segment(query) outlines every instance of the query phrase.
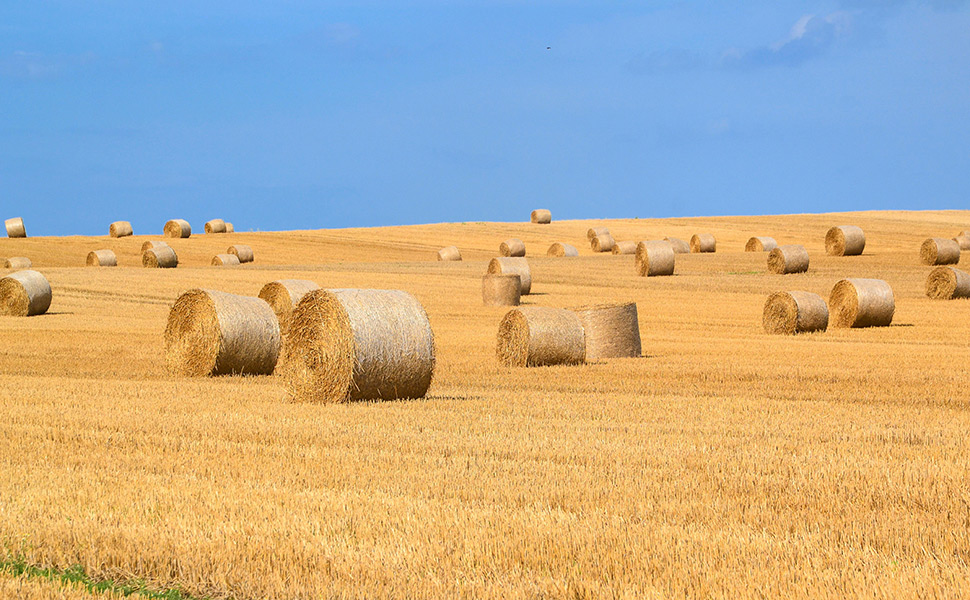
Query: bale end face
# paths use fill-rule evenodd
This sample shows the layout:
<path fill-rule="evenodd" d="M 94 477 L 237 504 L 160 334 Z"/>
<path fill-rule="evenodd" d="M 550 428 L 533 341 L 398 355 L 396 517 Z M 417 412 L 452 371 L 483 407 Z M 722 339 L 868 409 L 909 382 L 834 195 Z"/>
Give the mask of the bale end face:
<path fill-rule="evenodd" d="M 547 224 L 551 223 L 551 211 L 544 209 L 539 209 L 531 211 L 530 219 L 532 223 L 541 224 Z"/>
<path fill-rule="evenodd" d="M 970 297 L 970 274 L 956 268 L 945 266 L 940 266 L 933 269 L 926 280 L 926 294 L 929 298 L 945 300 Z"/>
<path fill-rule="evenodd" d="M 818 331 L 825 331 L 828 325 L 829 317 L 829 312 L 824 300 L 819 295 L 808 292 L 792 291 L 794 292 L 778 292 L 770 295 L 765 304 L 763 314 L 763 327 L 768 334 L 783 334 L 790 335 Z"/>
<path fill-rule="evenodd" d="M 960 260 L 961 251 L 959 243 L 953 240 L 938 238 L 929 238 L 922 243 L 920 249 L 920 258 L 923 263 L 927 265 L 940 265 L 957 264 Z"/>

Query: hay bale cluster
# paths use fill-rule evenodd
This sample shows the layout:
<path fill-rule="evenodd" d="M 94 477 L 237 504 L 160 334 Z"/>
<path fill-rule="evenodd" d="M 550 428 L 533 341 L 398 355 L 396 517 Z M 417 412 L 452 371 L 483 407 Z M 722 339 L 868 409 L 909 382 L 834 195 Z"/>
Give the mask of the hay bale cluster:
<path fill-rule="evenodd" d="M 551 211 L 546 209 L 536 209 L 531 212 L 530 219 L 532 223 L 539 224 L 550 224 L 552 219 L 551 216 Z"/>
<path fill-rule="evenodd" d="M 787 292 L 777 292 L 770 295 L 765 303 L 763 313 L 763 325 L 766 332 L 772 334 L 788 334 L 804 333 L 827 330 L 829 320 L 829 310 L 823 298 L 817 294 L 803 291 L 791 291 Z"/>
<path fill-rule="evenodd" d="M 524 257 L 526 254 L 526 248 L 524 243 L 522 240 L 515 238 L 511 238 L 502 242 L 499 247 L 499 252 L 502 257 Z"/>
<path fill-rule="evenodd" d="M 524 258 L 506 257 L 494 258 L 489 262 L 487 269 L 487 274 L 515 274 L 520 276 L 520 295 L 527 295 L 531 293 L 532 278 L 528 261 Z"/>
<path fill-rule="evenodd" d="M 672 246 L 667 241 L 643 241 L 637 244 L 635 266 L 637 274 L 641 276 L 668 276 L 674 274 L 675 266 L 675 253 Z"/>
<path fill-rule="evenodd" d="M 920 249 L 920 258 L 923 263 L 927 265 L 943 265 L 956 264 L 960 261 L 961 251 L 959 242 L 951 239 L 937 238 L 929 238 L 922 243 Z"/>
<path fill-rule="evenodd" d="M 86 258 L 86 265 L 96 267 L 113 267 L 117 266 L 117 257 L 114 251 L 107 249 L 103 249 L 89 252 Z"/>
<path fill-rule="evenodd" d="M 579 255 L 577 248 L 569 244 L 558 242 L 554 242 L 549 248 L 547 252 L 547 256 L 562 257 L 575 257 Z"/>
<path fill-rule="evenodd" d="M 520 304 L 521 292 L 521 277 L 517 274 L 501 274 L 487 273 L 482 278 L 482 292 L 483 302 L 485 306 L 517 306 Z"/>
<path fill-rule="evenodd" d="M 806 249 L 800 245 L 785 245 L 774 248 L 770 251 L 767 258 L 767 268 L 770 273 L 781 274 L 786 274 L 807 272 L 809 267 L 809 255 Z"/>
<path fill-rule="evenodd" d="M 837 226 L 829 229 L 825 237 L 826 254 L 833 256 L 850 256 L 861 255 L 864 250 L 866 241 L 864 233 L 862 229 L 856 226 Z"/>
<path fill-rule="evenodd" d="M 455 246 L 448 246 L 437 251 L 437 261 L 461 261 L 462 257 L 459 248 Z"/>
<path fill-rule="evenodd" d="M 24 224 L 21 217 L 6 219 L 5 222 L 5 227 L 8 238 L 26 238 L 27 236 Z"/>
<path fill-rule="evenodd" d="M 182 219 L 174 219 L 166 222 L 163 229 L 164 236 L 172 238 L 189 238 L 192 232 L 191 225 L 186 221 Z"/>
<path fill-rule="evenodd" d="M 50 284 L 42 274 L 33 270 L 22 270 L 10 274 L 0 279 L 0 316 L 32 316 L 44 314 L 48 311 L 52 300 L 52 292 Z"/>
<path fill-rule="evenodd" d="M 544 307 L 521 307 L 509 311 L 499 325 L 497 345 L 497 355 L 500 363 L 512 367 L 527 367 L 569 364 L 579 364 L 585 362 L 585 334 L 581 320 L 576 313 L 565 309 Z"/>

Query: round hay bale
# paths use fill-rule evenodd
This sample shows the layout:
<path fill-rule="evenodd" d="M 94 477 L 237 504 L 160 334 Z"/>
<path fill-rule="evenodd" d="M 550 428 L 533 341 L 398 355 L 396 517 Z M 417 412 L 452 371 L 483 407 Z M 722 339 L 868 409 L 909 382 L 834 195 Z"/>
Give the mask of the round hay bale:
<path fill-rule="evenodd" d="M 424 397 L 432 380 L 435 364 L 434 334 L 422 305 L 409 293 L 397 290 L 322 289 L 307 293 L 293 312 L 287 337 L 283 367 L 284 381 L 291 395 L 296 399 L 319 402 L 339 402 L 357 400 L 385 400 Z"/>
<path fill-rule="evenodd" d="M 544 209 L 538 209 L 531 212 L 531 222 L 538 224 L 551 224 L 551 211 Z"/>
<path fill-rule="evenodd" d="M 929 238 L 923 242 L 920 248 L 920 258 L 923 263 L 929 265 L 940 265 L 955 264 L 959 262 L 961 251 L 959 243 L 951 239 L 935 238 Z"/>
<path fill-rule="evenodd" d="M 201 376 L 235 374 L 267 375 L 273 372 L 278 359 L 281 339 L 278 321 L 271 307 L 263 299 L 203 289 L 192 289 L 181 294 L 170 311 L 164 335 L 168 367 L 176 374 L 187 376 Z"/>
<path fill-rule="evenodd" d="M 856 226 L 839 226 L 830 228 L 825 237 L 826 254 L 834 256 L 847 256 L 862 255 L 865 245 L 865 236 L 863 230 Z"/>
<path fill-rule="evenodd" d="M 524 257 L 526 253 L 525 243 L 521 240 L 516 238 L 510 238 L 500 244 L 499 251 L 500 255 L 504 257 Z"/>
<path fill-rule="evenodd" d="M 961 251 L 970 250 L 970 235 L 965 235 L 962 233 L 952 239 L 959 244 Z"/>
<path fill-rule="evenodd" d="M 117 266 L 117 258 L 115 253 L 109 249 L 104 249 L 93 251 L 88 253 L 86 260 L 86 266 L 103 267 L 112 267 Z"/>
<path fill-rule="evenodd" d="M 519 275 L 515 274 L 485 274 L 482 278 L 482 292 L 483 302 L 485 306 L 518 306 L 520 303 L 521 291 L 521 279 Z"/>
<path fill-rule="evenodd" d="M 151 248 L 145 251 L 142 256 L 142 263 L 144 267 L 151 268 L 176 268 L 178 264 L 178 259 L 174 249 L 168 246 Z"/>
<path fill-rule="evenodd" d="M 711 253 L 716 252 L 716 238 L 711 234 L 694 234 L 690 239 L 689 245 L 691 253 Z"/>
<path fill-rule="evenodd" d="M 213 257 L 211 264 L 213 266 L 235 266 L 240 265 L 240 260 L 236 255 L 230 254 L 218 254 Z"/>
<path fill-rule="evenodd" d="M 226 229 L 225 233 L 234 233 L 234 227 L 232 223 L 227 222 L 225 223 Z"/>
<path fill-rule="evenodd" d="M 840 280 L 834 287 L 829 298 L 829 305 L 832 327 L 853 327 L 887 326 L 891 324 L 895 309 L 893 292 L 888 283 L 882 280 L 857 278 Z"/>
<path fill-rule="evenodd" d="M 459 249 L 455 246 L 448 246 L 437 251 L 437 261 L 461 261 L 462 257 Z"/>
<path fill-rule="evenodd" d="M 578 250 L 572 245 L 559 242 L 554 242 L 549 248 L 547 252 L 547 256 L 562 257 L 575 257 L 579 255 Z"/>
<path fill-rule="evenodd" d="M 32 316 L 46 313 L 50 306 L 52 298 L 52 291 L 49 283 L 41 273 L 33 270 L 23 270 L 8 275 L 0 279 L 0 316 Z"/>
<path fill-rule="evenodd" d="M 127 221 L 117 221 L 109 224 L 109 233 L 110 237 L 117 238 L 131 236 L 133 235 L 133 229 L 131 223 Z"/>
<path fill-rule="evenodd" d="M 27 237 L 24 224 L 22 218 L 11 218 L 5 220 L 5 225 L 7 236 L 10 238 L 25 238 Z"/>
<path fill-rule="evenodd" d="M 677 238 L 669 237 L 665 237 L 664 241 L 668 242 L 672 248 L 675 254 L 686 254 L 690 253 L 690 247 L 687 241 Z"/>
<path fill-rule="evenodd" d="M 531 285 L 532 281 L 530 268 L 527 259 L 523 258 L 493 258 L 489 263 L 486 273 L 493 274 L 516 274 L 520 276 L 521 282 L 521 295 L 527 295 L 531 293 Z"/>
<path fill-rule="evenodd" d="M 587 231 L 587 235 L 588 241 L 592 242 L 595 237 L 602 235 L 610 235 L 609 229 L 605 227 L 596 227 L 594 228 L 589 228 Z"/>
<path fill-rule="evenodd" d="M 277 316 L 281 329 L 285 334 L 293 310 L 305 294 L 321 288 L 313 281 L 288 279 L 275 281 L 265 284 L 257 296 L 268 303 Z"/>
<path fill-rule="evenodd" d="M 240 263 L 247 263 L 254 262 L 254 253 L 251 247 L 247 245 L 238 244 L 230 246 L 227 250 L 227 253 L 237 256 Z"/>
<path fill-rule="evenodd" d="M 154 248 L 169 247 L 168 242 L 160 241 L 145 241 L 141 247 L 141 252 L 143 253 L 148 250 Z"/>
<path fill-rule="evenodd" d="M 179 219 L 168 220 L 164 226 L 163 232 L 166 237 L 177 238 L 189 238 L 191 235 L 191 226 L 186 220 Z"/>
<path fill-rule="evenodd" d="M 10 257 L 3 260 L 3 267 L 7 269 L 30 269 L 32 266 L 32 261 L 26 257 Z"/>
<path fill-rule="evenodd" d="M 583 326 L 585 338 L 585 361 L 613 358 L 639 357 L 641 353 L 641 340 L 639 330 L 637 307 L 635 302 L 619 304 L 598 305 L 579 308 L 573 311 L 578 315 Z"/>
<path fill-rule="evenodd" d="M 637 244 L 635 263 L 637 274 L 641 276 L 664 276 L 673 275 L 675 267 L 675 253 L 671 245 L 665 241 L 643 241 Z"/>
<path fill-rule="evenodd" d="M 929 298 L 940 299 L 970 298 L 970 274 L 956 268 L 945 266 L 938 266 L 931 271 L 926 282 L 926 294 Z"/>
<path fill-rule="evenodd" d="M 771 237 L 751 237 L 747 242 L 745 246 L 745 252 L 769 252 L 778 247 L 777 242 Z"/>
<path fill-rule="evenodd" d="M 615 245 L 615 242 L 613 238 L 610 234 L 603 234 L 595 237 L 590 241 L 591 249 L 595 252 L 611 252 Z"/>
<path fill-rule="evenodd" d="M 786 274 L 807 272 L 809 267 L 809 255 L 806 249 L 800 245 L 785 245 L 772 249 L 769 253 L 767 259 L 767 268 L 770 273 L 781 274 Z"/>
<path fill-rule="evenodd" d="M 226 233 L 227 231 L 226 223 L 221 219 L 213 219 L 204 223 L 204 230 L 206 234 Z"/>
<path fill-rule="evenodd" d="M 637 241 L 620 241 L 615 243 L 612 249 L 612 253 L 615 255 L 631 255 L 636 253 L 637 245 Z"/>
<path fill-rule="evenodd" d="M 803 291 L 775 292 L 768 297 L 764 306 L 763 317 L 763 325 L 766 332 L 770 334 L 793 334 L 826 330 L 829 322 L 829 310 L 823 298 L 817 294 Z"/>
<path fill-rule="evenodd" d="M 529 367 L 568 364 L 579 364 L 585 361 L 585 335 L 581 320 L 576 313 L 564 309 L 544 307 L 522 307 L 509 311 L 500 323 L 497 342 L 497 354 L 499 362 L 507 366 L 516 367 Z"/>

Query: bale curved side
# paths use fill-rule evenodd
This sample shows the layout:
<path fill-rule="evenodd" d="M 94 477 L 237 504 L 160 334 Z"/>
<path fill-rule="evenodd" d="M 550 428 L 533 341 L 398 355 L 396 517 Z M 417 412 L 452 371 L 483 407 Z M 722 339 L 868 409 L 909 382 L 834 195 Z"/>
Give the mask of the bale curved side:
<path fill-rule="evenodd" d="M 771 237 L 760 236 L 762 237 L 751 237 L 747 242 L 745 246 L 745 252 L 769 252 L 778 247 L 778 243 Z"/>
<path fill-rule="evenodd" d="M 32 266 L 32 261 L 26 257 L 10 257 L 3 260 L 3 267 L 7 269 L 30 269 Z"/>
<path fill-rule="evenodd" d="M 687 254 L 691 252 L 689 243 L 681 239 L 672 237 L 665 237 L 664 240 L 666 242 L 670 245 L 675 254 Z"/>
<path fill-rule="evenodd" d="M 11 218 L 5 220 L 5 227 L 8 238 L 26 238 L 27 236 L 22 218 Z"/>
<path fill-rule="evenodd" d="M 650 240 L 637 243 L 635 265 L 637 274 L 641 276 L 668 276 L 674 274 L 675 266 L 675 253 L 671 245 L 665 241 L 654 241 Z"/>
<path fill-rule="evenodd" d="M 497 339 L 497 356 L 500 363 L 511 367 L 544 366 L 566 364 L 579 364 L 585 362 L 585 335 L 581 320 L 576 313 L 563 309 L 543 307 L 521 307 L 508 312 L 500 324 Z"/>
<path fill-rule="evenodd" d="M 103 267 L 112 267 L 117 266 L 117 258 L 115 253 L 109 249 L 103 249 L 89 252 L 86 258 L 86 266 Z"/>
<path fill-rule="evenodd" d="M 166 222 L 163 229 L 163 232 L 166 237 L 177 238 L 189 238 L 191 235 L 191 227 L 189 223 L 182 219 L 174 219 Z"/>
<path fill-rule="evenodd" d="M 596 237 L 602 235 L 610 235 L 609 229 L 605 227 L 596 227 L 587 229 L 587 238 L 590 242 Z"/>
<path fill-rule="evenodd" d="M 50 306 L 52 299 L 52 291 L 49 283 L 41 273 L 33 270 L 23 270 L 8 275 L 0 279 L 0 316 L 33 316 L 46 313 Z"/>
<path fill-rule="evenodd" d="M 455 246 L 448 246 L 437 251 L 437 261 L 461 261 L 462 257 L 459 249 Z"/>
<path fill-rule="evenodd" d="M 711 253 L 716 252 L 716 238 L 711 234 L 693 234 L 689 242 L 691 253 Z"/>
<path fill-rule="evenodd" d="M 922 243 L 920 249 L 920 260 L 927 265 L 940 265 L 957 264 L 960 260 L 961 251 L 959 242 L 950 239 L 936 238 L 929 238 Z"/>
<path fill-rule="evenodd" d="M 526 254 L 526 248 L 524 243 L 522 240 L 515 238 L 511 238 L 500 243 L 499 252 L 502 257 L 524 257 Z"/>
<path fill-rule="evenodd" d="M 768 334 L 792 334 L 826 330 L 829 322 L 829 310 L 823 298 L 817 294 L 801 291 L 791 291 L 789 292 L 777 292 L 770 295 L 765 303 L 763 313 L 763 327 Z"/>
<path fill-rule="evenodd" d="M 541 224 L 547 224 L 551 223 L 551 211 L 546 209 L 536 209 L 531 212 L 530 219 L 532 223 Z"/>
<path fill-rule="evenodd" d="M 240 263 L 249 263 L 254 261 L 254 253 L 252 248 L 247 245 L 237 244 L 231 246 L 227 249 L 227 253 L 234 255 L 237 257 Z"/>
<path fill-rule="evenodd" d="M 206 234 L 227 233 L 227 227 L 225 222 L 221 219 L 213 219 L 204 223 L 204 230 Z"/>
<path fill-rule="evenodd" d="M 767 268 L 770 273 L 781 274 L 786 274 L 807 272 L 809 267 L 809 255 L 806 249 L 800 245 L 785 245 L 772 249 L 769 253 L 767 259 Z"/>
<path fill-rule="evenodd" d="M 585 338 L 585 361 L 613 358 L 639 357 L 641 353 L 641 343 L 636 302 L 589 306 L 580 308 L 573 311 L 578 315 L 583 326 Z"/>
<path fill-rule="evenodd" d="M 523 258 L 504 257 L 502 258 L 494 258 L 490 261 L 487 269 L 487 273 L 494 274 L 516 274 L 520 276 L 521 282 L 521 295 L 527 295 L 531 293 L 531 287 L 532 281 L 530 268 L 527 259 Z"/>
<path fill-rule="evenodd" d="M 895 308 L 892 288 L 883 280 L 858 278 L 841 280 L 834 287 L 830 295 L 829 304 L 832 327 L 856 327 L 887 326 L 891 324 Z"/>
<path fill-rule="evenodd" d="M 579 255 L 578 250 L 572 245 L 559 242 L 554 242 L 549 248 L 547 252 L 547 256 L 562 257 L 575 257 Z"/>
<path fill-rule="evenodd" d="M 482 278 L 482 292 L 483 302 L 485 306 L 518 306 L 520 303 L 521 291 L 521 278 L 516 274 L 485 274 Z"/>
<path fill-rule="evenodd" d="M 230 254 L 218 254 L 213 257 L 211 264 L 213 266 L 235 266 L 240 265 L 240 260 L 236 255 Z"/>
<path fill-rule="evenodd" d="M 178 259 L 174 249 L 168 246 L 151 248 L 143 252 L 142 261 L 143 266 L 149 268 L 176 268 L 178 264 Z"/>
<path fill-rule="evenodd" d="M 612 252 L 615 255 L 631 255 L 636 253 L 637 245 L 637 241 L 620 241 L 615 243 Z"/>
<path fill-rule="evenodd" d="M 938 266 L 931 271 L 926 282 L 926 294 L 929 298 L 940 299 L 970 298 L 970 274 L 956 268 L 945 266 Z"/>
<path fill-rule="evenodd" d="M 609 233 L 595 236 L 590 242 L 591 248 L 594 252 L 611 252 L 615 245 L 615 240 Z"/>
<path fill-rule="evenodd" d="M 863 253 L 866 241 L 864 233 L 862 229 L 856 226 L 837 226 L 829 229 L 825 237 L 826 254 L 834 256 L 849 256 L 860 255 Z"/>

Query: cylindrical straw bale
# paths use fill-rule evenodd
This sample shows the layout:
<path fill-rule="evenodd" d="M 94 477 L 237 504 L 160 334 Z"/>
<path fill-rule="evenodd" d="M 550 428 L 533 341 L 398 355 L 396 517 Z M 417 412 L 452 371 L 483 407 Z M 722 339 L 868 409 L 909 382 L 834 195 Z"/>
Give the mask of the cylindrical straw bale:
<path fill-rule="evenodd" d="M 226 223 L 221 219 L 213 219 L 204 223 L 204 230 L 206 234 L 226 233 L 227 231 Z"/>
<path fill-rule="evenodd" d="M 2 260 L 3 267 L 7 269 L 30 269 L 32 266 L 32 261 L 26 257 L 10 257 Z"/>
<path fill-rule="evenodd" d="M 596 237 L 602 235 L 610 235 L 609 229 L 605 227 L 596 227 L 587 229 L 587 239 L 591 242 Z"/>
<path fill-rule="evenodd" d="M 521 284 L 521 295 L 527 295 L 531 293 L 531 285 L 532 281 L 530 268 L 527 259 L 523 258 L 506 258 L 493 258 L 489 263 L 487 273 L 494 274 L 516 274 L 520 276 Z"/>
<path fill-rule="evenodd" d="M 745 245 L 745 252 L 769 252 L 778 247 L 777 242 L 771 237 L 751 237 Z"/>
<path fill-rule="evenodd" d="M 579 255 L 578 251 L 573 245 L 557 242 L 550 246 L 547 252 L 547 256 L 562 257 L 575 257 Z"/>
<path fill-rule="evenodd" d="M 225 223 L 226 229 L 225 233 L 234 233 L 234 227 L 232 223 L 227 222 Z"/>
<path fill-rule="evenodd" d="M 227 250 L 227 253 L 237 256 L 240 263 L 248 263 L 254 261 L 254 253 L 251 247 L 247 245 L 238 244 L 230 246 Z"/>
<path fill-rule="evenodd" d="M 203 289 L 195 289 L 182 293 L 171 308 L 165 333 L 166 358 L 170 369 L 179 375 L 198 376 L 236 374 L 267 375 L 272 373 L 277 363 L 281 340 L 279 324 L 271 307 L 263 299 Z"/>
<path fill-rule="evenodd" d="M 485 274 L 482 278 L 482 290 L 483 302 L 485 306 L 518 306 L 520 303 L 521 289 L 521 278 L 516 274 Z"/>
<path fill-rule="evenodd" d="M 178 264 L 178 258 L 175 252 L 171 247 L 166 246 L 162 247 L 150 248 L 143 253 L 142 262 L 144 267 L 153 268 L 175 268 Z"/>
<path fill-rule="evenodd" d="M 615 245 L 615 239 L 609 234 L 603 234 L 595 237 L 590 241 L 591 249 L 595 252 L 611 252 Z"/>
<path fill-rule="evenodd" d="M 856 327 L 887 326 L 891 324 L 895 308 L 893 291 L 886 281 L 874 279 L 843 279 L 835 285 L 830 295 L 829 304 L 832 326 L 837 327 Z"/>
<path fill-rule="evenodd" d="M 293 311 L 305 294 L 321 288 L 314 281 L 289 279 L 270 282 L 263 286 L 258 295 L 270 305 L 277 317 L 284 336 Z"/>
<path fill-rule="evenodd" d="M 641 353 L 641 340 L 639 330 L 637 307 L 635 301 L 630 303 L 591 306 L 580 308 L 575 310 L 583 326 L 585 338 L 585 361 L 612 358 L 639 357 Z"/>
<path fill-rule="evenodd" d="M 929 265 L 940 265 L 955 264 L 959 262 L 961 251 L 959 243 L 951 239 L 935 238 L 929 238 L 922 243 L 920 250 L 920 258 L 923 263 Z"/>
<path fill-rule="evenodd" d="M 50 306 L 52 298 L 52 291 L 48 281 L 41 273 L 33 270 L 23 270 L 11 274 L 0 279 L 0 315 L 7 316 L 32 316 L 46 313 Z"/>
<path fill-rule="evenodd" d="M 437 261 L 461 261 L 462 257 L 459 249 L 455 246 L 448 246 L 437 251 Z"/>
<path fill-rule="evenodd" d="M 233 254 L 218 254 L 213 257 L 211 264 L 213 266 L 235 266 L 240 264 L 239 258 Z"/>
<path fill-rule="evenodd" d="M 617 255 L 631 255 L 636 253 L 637 245 L 637 241 L 620 241 L 615 243 L 611 253 Z"/>
<path fill-rule="evenodd" d="M 690 253 L 690 247 L 687 241 L 677 238 L 669 237 L 665 237 L 663 240 L 669 243 L 675 254 L 686 254 Z"/>
<path fill-rule="evenodd" d="M 800 245 L 785 245 L 772 249 L 769 253 L 767 259 L 767 268 L 770 273 L 781 274 L 800 273 L 808 271 L 809 265 L 809 255 L 806 249 Z"/>
<path fill-rule="evenodd" d="M 961 251 L 970 250 L 970 235 L 967 235 L 967 232 L 961 232 L 961 234 L 952 239 L 959 244 Z"/>
<path fill-rule="evenodd" d="M 109 249 L 104 249 L 93 251 L 88 253 L 86 260 L 86 266 L 103 267 L 112 267 L 117 266 L 117 258 L 115 252 Z"/>
<path fill-rule="evenodd" d="M 766 332 L 770 334 L 793 334 L 826 330 L 829 322 L 829 310 L 823 298 L 817 294 L 803 291 L 775 292 L 768 297 L 764 306 L 763 317 L 763 325 Z"/>
<path fill-rule="evenodd" d="M 131 223 L 127 221 L 119 221 L 109 224 L 109 233 L 110 237 L 117 238 L 129 236 L 133 235 L 133 229 Z"/>
<path fill-rule="evenodd" d="M 283 374 L 288 391 L 296 399 L 320 402 L 336 402 L 356 400 L 384 400 L 424 397 L 432 380 L 435 364 L 434 334 L 422 305 L 409 293 L 397 290 L 322 289 L 307 293 L 293 312 L 284 349 Z"/>
<path fill-rule="evenodd" d="M 526 253 L 525 243 L 521 240 L 516 238 L 511 238 L 501 243 L 499 249 L 499 253 L 504 257 L 524 257 Z"/>
<path fill-rule="evenodd" d="M 826 254 L 834 256 L 847 256 L 862 255 L 865 245 L 865 236 L 863 230 L 856 226 L 839 226 L 830 228 L 825 237 Z"/>
<path fill-rule="evenodd" d="M 538 209 L 531 212 L 531 222 L 539 224 L 547 224 L 551 223 L 551 211 L 544 209 Z"/>
<path fill-rule="evenodd" d="M 499 362 L 507 366 L 525 367 L 583 363 L 585 359 L 585 335 L 581 320 L 575 312 L 563 309 L 546 307 L 522 307 L 511 310 L 501 321 L 498 333 L 497 354 Z"/>
<path fill-rule="evenodd" d="M 692 253 L 711 253 L 716 252 L 716 238 L 711 234 L 693 234 L 689 243 L 690 249 Z"/>
<path fill-rule="evenodd" d="M 189 238 L 191 235 L 191 226 L 187 221 L 180 219 L 174 219 L 167 222 L 166 223 L 163 230 L 165 237 L 178 238 Z"/>
<path fill-rule="evenodd" d="M 17 218 L 5 219 L 5 226 L 8 238 L 25 238 L 27 237 L 24 224 L 22 218 Z"/>
<path fill-rule="evenodd" d="M 673 275 L 675 267 L 675 253 L 671 245 L 665 241 L 643 241 L 637 244 L 635 264 L 638 275 L 643 276 L 662 276 Z"/>
<path fill-rule="evenodd" d="M 168 242 L 160 241 L 147 241 L 142 244 L 141 249 L 142 253 L 152 248 L 169 247 Z"/>
<path fill-rule="evenodd" d="M 926 294 L 929 298 L 940 299 L 970 298 L 970 274 L 956 268 L 945 266 L 933 268 L 926 281 Z"/>

